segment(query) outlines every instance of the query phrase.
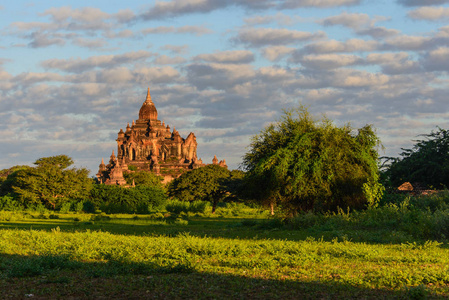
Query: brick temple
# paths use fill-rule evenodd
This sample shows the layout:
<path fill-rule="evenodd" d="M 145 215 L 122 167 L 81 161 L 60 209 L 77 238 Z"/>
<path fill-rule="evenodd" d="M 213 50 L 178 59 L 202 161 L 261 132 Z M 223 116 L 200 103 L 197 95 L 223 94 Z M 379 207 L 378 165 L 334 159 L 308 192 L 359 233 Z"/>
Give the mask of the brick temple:
<path fill-rule="evenodd" d="M 139 118 L 130 125 L 128 123 L 124 132 L 122 128 L 118 133 L 117 144 L 117 156 L 113 151 L 107 166 L 102 159 L 97 176 L 99 183 L 119 185 L 125 185 L 126 182 L 123 176 L 123 172 L 130 172 L 143 170 L 153 172 L 156 174 L 164 177 L 164 182 L 168 182 L 189 170 L 199 168 L 205 166 L 201 159 L 197 159 L 197 141 L 194 133 L 192 131 L 184 140 L 174 126 L 172 131 L 169 125 L 159 120 L 157 110 L 151 98 L 149 87 L 146 98 L 139 111 Z M 215 155 L 212 163 L 223 167 L 227 167 L 225 159 L 219 162 Z"/>

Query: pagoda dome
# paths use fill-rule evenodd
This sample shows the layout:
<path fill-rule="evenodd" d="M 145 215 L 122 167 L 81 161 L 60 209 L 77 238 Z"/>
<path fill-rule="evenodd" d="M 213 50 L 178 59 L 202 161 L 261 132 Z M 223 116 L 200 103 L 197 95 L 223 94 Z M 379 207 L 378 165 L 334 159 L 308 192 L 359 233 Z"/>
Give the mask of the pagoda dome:
<path fill-rule="evenodd" d="M 149 87 L 148 89 L 147 96 L 145 101 L 140 109 L 139 114 L 139 119 L 143 120 L 147 120 L 156 121 L 157 119 L 157 111 L 155 106 L 151 99 L 150 91 Z"/>

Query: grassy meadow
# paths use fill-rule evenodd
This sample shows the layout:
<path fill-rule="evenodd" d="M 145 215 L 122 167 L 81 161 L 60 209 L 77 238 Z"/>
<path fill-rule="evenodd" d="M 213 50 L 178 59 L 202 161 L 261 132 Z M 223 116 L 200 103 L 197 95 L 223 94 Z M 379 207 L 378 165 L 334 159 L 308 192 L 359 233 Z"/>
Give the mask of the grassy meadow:
<path fill-rule="evenodd" d="M 220 207 L 215 214 L 184 212 L 175 214 L 164 211 L 142 215 L 96 214 L 41 212 L 18 212 L 0 211 L 0 299 L 34 298 L 129 299 L 153 298 L 158 299 L 318 299 L 372 299 L 393 298 L 398 299 L 449 298 L 449 247 L 444 228 L 436 235 L 429 229 L 445 225 L 438 220 L 449 220 L 438 215 L 437 221 L 412 228 L 411 223 L 434 217 L 430 210 L 420 215 L 402 205 L 391 205 L 363 212 L 341 212 L 319 216 L 310 214 L 301 215 L 287 223 L 269 217 L 268 212 L 238 204 L 231 204 L 226 207 Z"/>

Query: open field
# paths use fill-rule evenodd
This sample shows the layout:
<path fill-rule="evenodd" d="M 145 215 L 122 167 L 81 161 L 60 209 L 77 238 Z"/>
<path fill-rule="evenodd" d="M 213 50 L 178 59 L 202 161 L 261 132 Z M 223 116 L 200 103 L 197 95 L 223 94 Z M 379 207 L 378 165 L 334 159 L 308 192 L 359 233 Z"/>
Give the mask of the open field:
<path fill-rule="evenodd" d="M 122 298 L 192 298 L 209 299 L 244 298 L 265 299 L 322 298 L 326 299 L 361 298 L 397 298 L 412 299 L 449 297 L 449 251 L 447 242 L 418 241 L 377 243 L 372 241 L 363 242 L 363 237 L 380 236 L 382 232 L 367 231 L 312 230 L 291 230 L 276 225 L 276 221 L 266 219 L 266 213 L 227 214 L 216 215 L 188 215 L 175 219 L 165 218 L 161 215 L 123 215 L 55 214 L 51 215 L 7 212 L 0 212 L 0 299 L 23 298 L 32 294 L 34 299 L 59 298 L 84 298 L 99 299 Z"/>

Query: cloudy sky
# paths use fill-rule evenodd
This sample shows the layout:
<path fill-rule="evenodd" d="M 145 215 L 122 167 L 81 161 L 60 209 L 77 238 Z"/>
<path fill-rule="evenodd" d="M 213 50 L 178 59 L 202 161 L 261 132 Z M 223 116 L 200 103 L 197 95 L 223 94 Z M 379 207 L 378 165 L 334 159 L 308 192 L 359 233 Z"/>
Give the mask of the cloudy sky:
<path fill-rule="evenodd" d="M 87 167 L 95 174 L 102 157 L 107 158 L 116 147 L 117 132 L 136 118 L 149 86 L 161 120 L 178 130 L 184 138 L 192 131 L 196 134 L 199 145 L 198 156 L 209 163 L 215 154 L 220 159 L 225 158 L 231 168 L 237 168 L 252 136 L 281 115 L 282 110 L 304 104 L 316 115 L 325 114 L 339 126 L 349 122 L 356 128 L 373 123 L 385 148 L 381 155 L 398 156 L 401 147 L 410 148 L 418 134 L 428 133 L 438 126 L 449 129 L 449 0 L 261 0 L 67 1 L 1 1 L 0 9 L 0 169 L 22 164 L 30 164 L 40 157 L 67 154 L 75 160 L 77 167 Z"/>

